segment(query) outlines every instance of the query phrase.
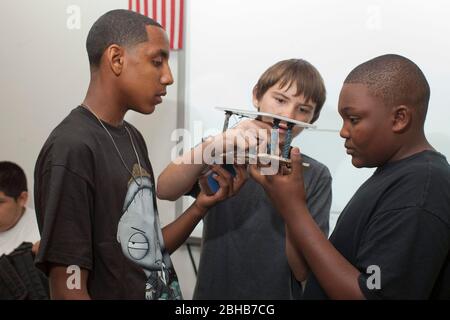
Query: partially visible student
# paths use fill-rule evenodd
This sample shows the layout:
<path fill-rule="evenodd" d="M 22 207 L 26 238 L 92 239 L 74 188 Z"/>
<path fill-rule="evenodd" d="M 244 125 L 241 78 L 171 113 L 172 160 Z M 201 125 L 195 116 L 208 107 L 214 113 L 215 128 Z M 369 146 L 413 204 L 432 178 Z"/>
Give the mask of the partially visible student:
<path fill-rule="evenodd" d="M 4 254 L 8 255 L 24 242 L 29 242 L 34 244 L 34 252 L 38 248 L 40 236 L 36 219 L 36 215 L 34 210 L 26 206 L 28 198 L 28 191 L 26 177 L 22 168 L 16 164 L 8 161 L 1 161 L 0 164 L 0 256 Z"/>
<path fill-rule="evenodd" d="M 236 196 L 211 207 L 204 221 L 202 248 L 194 299 L 288 299 L 300 297 L 301 287 L 295 278 L 301 278 L 304 271 L 296 267 L 303 260 L 301 251 L 294 249 L 289 231 L 262 189 L 254 180 L 249 179 Z M 253 103 L 257 110 L 309 123 L 317 120 L 325 100 L 326 92 L 322 77 L 314 66 L 302 59 L 291 59 L 277 62 L 265 71 L 258 80 L 253 91 Z M 178 159 L 169 165 L 158 178 L 158 196 L 163 199 L 175 199 L 187 192 L 194 196 L 200 191 L 196 182 L 207 164 L 186 164 L 198 148 L 206 148 L 216 141 L 230 140 L 237 135 L 250 136 L 246 133 L 253 128 L 270 129 L 270 125 L 261 121 L 252 120 L 241 122 L 235 127 L 225 132 L 225 138 L 221 134 L 186 153 L 181 159 L 187 159 L 183 165 Z M 304 155 L 310 165 L 309 169 L 305 172 L 305 185 L 307 192 L 307 203 L 313 218 L 319 226 L 324 237 L 328 236 L 329 220 L 329 213 L 331 202 L 331 178 L 328 168 L 317 160 Z M 282 151 L 287 137 L 287 124 L 282 120 L 279 130 L 279 144 Z M 300 134 L 301 128 L 295 127 L 293 131 L 294 137 Z M 295 192 L 288 195 L 293 198 L 299 197 Z"/>
<path fill-rule="evenodd" d="M 293 171 L 289 175 L 262 176 L 254 165 L 250 170 L 252 175 L 265 189 L 283 218 L 292 237 L 294 246 L 303 253 L 305 264 L 310 270 L 304 294 L 304 299 L 450 299 L 450 167 L 445 157 L 434 149 L 427 140 L 423 129 L 430 96 L 430 88 L 424 75 L 417 65 L 405 57 L 391 54 L 377 57 L 358 66 L 348 75 L 341 90 L 338 109 L 344 123 L 340 133 L 345 140 L 345 146 L 355 167 L 377 167 L 376 171 L 358 190 L 343 211 L 329 240 L 322 233 L 310 214 L 307 204 L 299 150 L 293 148 L 291 155 Z"/>

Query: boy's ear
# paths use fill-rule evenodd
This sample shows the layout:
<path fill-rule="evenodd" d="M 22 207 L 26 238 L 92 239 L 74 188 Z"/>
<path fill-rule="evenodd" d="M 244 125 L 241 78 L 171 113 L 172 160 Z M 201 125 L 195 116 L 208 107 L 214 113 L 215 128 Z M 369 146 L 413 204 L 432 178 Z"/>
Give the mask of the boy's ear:
<path fill-rule="evenodd" d="M 25 191 L 21 192 L 21 193 L 17 199 L 17 203 L 22 207 L 25 207 L 28 199 L 28 192 L 26 191 Z"/>
<path fill-rule="evenodd" d="M 122 71 L 124 63 L 124 48 L 118 45 L 114 44 L 112 44 L 106 49 L 105 54 L 108 63 L 111 69 L 116 76 L 120 75 Z"/>
<path fill-rule="evenodd" d="M 257 88 L 256 85 L 253 89 L 252 94 L 252 101 L 255 108 L 259 111 L 259 104 L 258 106 L 259 102 L 258 99 L 256 97 L 256 92 Z"/>
<path fill-rule="evenodd" d="M 411 108 L 405 105 L 398 105 L 400 106 L 395 106 L 393 109 L 393 125 L 392 129 L 394 133 L 402 133 L 406 131 L 408 129 L 412 122 L 412 112 Z"/>

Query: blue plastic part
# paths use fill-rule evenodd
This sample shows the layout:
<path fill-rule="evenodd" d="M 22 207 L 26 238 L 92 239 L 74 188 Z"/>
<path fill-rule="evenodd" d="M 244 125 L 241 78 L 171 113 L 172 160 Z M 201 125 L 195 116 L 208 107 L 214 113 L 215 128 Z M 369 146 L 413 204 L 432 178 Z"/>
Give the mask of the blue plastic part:
<path fill-rule="evenodd" d="M 212 173 L 208 175 L 207 180 L 208 185 L 210 189 L 213 193 L 216 193 L 220 188 L 220 186 L 218 182 L 213 178 L 214 172 L 212 172 Z M 232 164 L 225 164 L 221 166 L 224 168 L 234 177 L 236 176 L 236 172 Z"/>

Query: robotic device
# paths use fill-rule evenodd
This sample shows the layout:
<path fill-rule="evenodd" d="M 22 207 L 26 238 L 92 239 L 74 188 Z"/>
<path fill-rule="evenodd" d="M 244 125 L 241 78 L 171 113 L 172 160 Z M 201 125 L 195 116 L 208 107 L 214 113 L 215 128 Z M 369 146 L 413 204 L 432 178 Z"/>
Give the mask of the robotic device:
<path fill-rule="evenodd" d="M 272 127 L 271 142 L 268 148 L 268 153 L 259 153 L 256 155 L 251 155 L 249 154 L 245 156 L 244 163 L 249 163 L 251 158 L 254 162 L 267 163 L 271 161 L 278 161 L 282 165 L 290 167 L 289 153 L 292 140 L 292 129 L 296 126 L 308 129 L 316 129 L 316 126 L 303 122 L 272 114 L 254 111 L 226 108 L 221 108 L 217 107 L 217 109 L 225 112 L 225 118 L 223 128 L 223 133 L 228 129 L 230 117 L 235 115 L 241 118 L 250 118 L 260 120 L 263 118 L 272 120 Z M 213 172 L 209 171 L 204 177 L 199 180 L 200 187 L 208 195 L 214 194 L 220 187 L 216 180 L 213 177 Z M 278 142 L 278 130 L 280 122 L 286 123 L 287 129 L 286 136 L 286 140 L 281 153 L 281 157 L 273 153 L 277 150 Z M 235 177 L 236 173 L 233 164 L 224 164 L 223 167 Z M 309 163 L 303 163 L 303 167 L 309 167 Z M 225 158 L 227 154 L 222 154 L 223 158 Z M 242 161 L 238 163 L 243 163 Z"/>

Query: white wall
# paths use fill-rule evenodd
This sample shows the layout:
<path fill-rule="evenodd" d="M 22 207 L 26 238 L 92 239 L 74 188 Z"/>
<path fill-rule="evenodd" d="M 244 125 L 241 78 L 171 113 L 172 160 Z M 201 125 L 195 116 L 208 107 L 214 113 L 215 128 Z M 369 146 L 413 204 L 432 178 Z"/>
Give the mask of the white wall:
<path fill-rule="evenodd" d="M 449 61 L 450 43 L 450 5 L 448 1 L 399 0 L 395 1 L 367 0 L 321 0 L 309 1 L 287 0 L 280 1 L 264 0 L 195 0 L 188 5 L 187 56 L 187 109 L 186 126 L 193 128 L 195 121 L 202 123 L 205 129 L 221 129 L 224 117 L 222 113 L 214 110 L 215 106 L 252 109 L 251 96 L 252 88 L 263 71 L 278 60 L 290 58 L 304 58 L 316 66 L 324 78 L 328 93 L 327 100 L 317 124 L 320 128 L 340 129 L 342 121 L 337 112 L 338 95 L 343 81 L 347 74 L 359 64 L 381 54 L 396 53 L 408 57 L 418 64 L 428 78 L 432 92 L 426 127 L 427 136 L 433 145 L 446 156 L 450 157 L 450 116 L 448 88 L 450 81 L 450 65 Z M 333 194 L 332 213 L 339 213 L 362 182 L 372 173 L 372 169 L 357 169 L 353 167 L 337 132 L 331 133 L 305 131 L 293 142 L 305 153 L 326 164 L 333 175 Z M 332 227 L 337 217 L 332 215 Z"/>

